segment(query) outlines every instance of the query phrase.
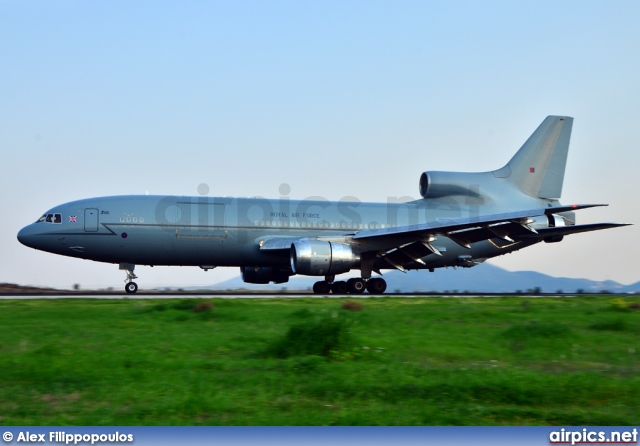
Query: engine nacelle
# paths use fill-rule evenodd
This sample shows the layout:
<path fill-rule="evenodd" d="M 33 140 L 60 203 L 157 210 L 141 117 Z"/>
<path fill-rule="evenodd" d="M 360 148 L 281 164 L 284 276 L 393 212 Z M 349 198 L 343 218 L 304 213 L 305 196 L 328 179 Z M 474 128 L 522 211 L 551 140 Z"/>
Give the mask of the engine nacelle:
<path fill-rule="evenodd" d="M 303 240 L 294 242 L 291 247 L 290 256 L 291 267 L 294 273 L 303 275 L 318 276 L 334 275 L 347 272 L 353 267 L 358 266 L 360 259 L 359 255 L 355 254 L 349 245 L 340 243 L 316 240 Z"/>
<path fill-rule="evenodd" d="M 533 229 L 550 228 L 567 226 L 566 221 L 561 215 L 554 215 L 548 215 L 540 216 L 532 218 L 529 224 Z M 554 235 L 543 238 L 544 242 L 549 243 L 556 243 L 562 241 L 564 237 L 563 235 Z"/>
<path fill-rule="evenodd" d="M 487 181 L 483 178 L 484 174 L 471 173 L 451 172 L 433 171 L 431 172 L 423 172 L 420 177 L 419 186 L 420 195 L 424 198 L 439 198 L 439 197 L 460 195 L 467 196 L 479 196 L 479 185 Z"/>
<path fill-rule="evenodd" d="M 553 215 L 543 215 L 531 218 L 529 224 L 533 229 L 547 228 L 560 227 L 567 226 L 565 219 L 559 215 L 551 214 Z"/>
<path fill-rule="evenodd" d="M 549 215 L 548 218 L 549 223 L 549 227 L 559 227 L 566 226 L 566 221 L 562 216 L 556 215 Z M 565 236 L 562 235 L 557 235 L 551 236 L 544 238 L 544 243 L 554 243 L 561 242 Z"/>
<path fill-rule="evenodd" d="M 271 282 L 278 284 L 279 283 L 284 283 L 288 282 L 290 274 L 277 268 L 267 267 L 240 267 L 242 278 L 245 283 L 258 284 L 267 284 Z"/>

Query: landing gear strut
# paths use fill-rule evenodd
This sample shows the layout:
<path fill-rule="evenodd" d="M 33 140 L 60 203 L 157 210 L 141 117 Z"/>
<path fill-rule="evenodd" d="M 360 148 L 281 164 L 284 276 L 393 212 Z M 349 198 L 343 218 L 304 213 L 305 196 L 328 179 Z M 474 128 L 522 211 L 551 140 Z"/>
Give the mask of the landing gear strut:
<path fill-rule="evenodd" d="M 131 294 L 136 293 L 138 289 L 138 286 L 133 280 L 137 278 L 134 272 L 135 265 L 131 264 L 120 264 L 118 269 L 126 271 L 127 277 L 125 280 L 125 289 L 126 293 Z"/>
<path fill-rule="evenodd" d="M 366 280 L 362 278 L 353 278 L 346 281 L 335 281 L 334 283 L 332 276 L 324 279 L 326 280 L 316 282 L 313 286 L 313 292 L 316 294 L 328 294 L 331 292 L 338 295 L 345 294 L 362 294 L 365 289 L 371 294 L 383 294 L 387 287 L 386 281 L 381 278 L 374 278 Z"/>

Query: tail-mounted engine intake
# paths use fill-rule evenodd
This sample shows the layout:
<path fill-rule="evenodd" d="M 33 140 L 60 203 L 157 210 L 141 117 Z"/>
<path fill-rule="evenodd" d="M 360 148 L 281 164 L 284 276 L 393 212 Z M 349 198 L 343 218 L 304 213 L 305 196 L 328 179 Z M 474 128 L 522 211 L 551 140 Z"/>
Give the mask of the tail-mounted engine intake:
<path fill-rule="evenodd" d="M 352 267 L 356 267 L 359 263 L 360 259 L 359 255 L 354 253 L 349 245 L 340 243 L 316 240 L 304 240 L 294 242 L 291 247 L 290 256 L 291 267 L 294 273 L 303 275 L 318 276 L 334 275 L 348 272 Z"/>
<path fill-rule="evenodd" d="M 245 283 L 258 284 L 267 284 L 271 282 L 277 283 L 284 283 L 288 282 L 290 273 L 283 271 L 278 268 L 266 267 L 240 267 L 242 278 Z"/>
<path fill-rule="evenodd" d="M 485 179 L 486 175 L 483 173 L 469 173 L 453 172 L 433 171 L 431 172 L 423 172 L 420 177 L 419 186 L 420 195 L 424 198 L 437 198 L 441 197 L 458 195 L 469 196 L 479 196 L 479 187 L 481 183 L 485 184 L 487 180 Z"/>

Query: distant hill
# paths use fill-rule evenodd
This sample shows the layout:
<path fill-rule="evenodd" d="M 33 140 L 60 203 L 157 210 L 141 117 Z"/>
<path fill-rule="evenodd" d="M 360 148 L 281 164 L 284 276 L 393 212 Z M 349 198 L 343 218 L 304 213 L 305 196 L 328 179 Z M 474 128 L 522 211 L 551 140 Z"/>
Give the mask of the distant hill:
<path fill-rule="evenodd" d="M 410 271 L 405 274 L 399 271 L 386 272 L 384 276 L 390 292 L 441 292 L 513 293 L 518 291 L 525 292 L 539 288 L 541 292 L 548 293 L 562 292 L 569 293 L 575 293 L 581 290 L 587 293 L 598 293 L 605 291 L 620 293 L 640 292 L 640 282 L 626 286 L 613 281 L 596 281 L 585 279 L 554 277 L 531 271 L 511 272 L 489 263 L 485 263 L 472 268 L 441 268 L 432 273 L 425 271 Z M 206 288 L 220 290 L 232 289 L 269 290 L 280 290 L 284 288 L 291 290 L 300 289 L 310 289 L 319 278 L 300 276 L 293 276 L 288 283 L 273 285 L 255 285 L 243 283 L 240 277 L 231 279 Z"/>
<path fill-rule="evenodd" d="M 38 287 L 30 286 L 25 286 L 16 284 L 6 283 L 0 283 L 0 294 L 21 294 L 26 293 L 34 294 L 32 293 L 45 294 L 53 294 L 58 293 L 62 291 L 69 293 L 76 293 L 77 290 L 72 291 L 68 290 L 61 290 L 53 288 Z"/>

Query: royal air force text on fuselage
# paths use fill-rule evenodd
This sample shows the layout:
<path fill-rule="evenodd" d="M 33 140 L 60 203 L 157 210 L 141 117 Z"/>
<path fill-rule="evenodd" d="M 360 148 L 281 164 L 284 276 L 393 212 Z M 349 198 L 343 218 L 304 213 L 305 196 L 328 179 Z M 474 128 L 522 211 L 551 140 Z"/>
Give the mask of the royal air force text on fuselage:
<path fill-rule="evenodd" d="M 315 219 L 319 219 L 321 218 L 319 213 L 310 213 L 302 212 L 304 213 L 294 212 L 290 213 L 286 212 L 270 212 L 270 218 L 292 218 Z"/>

